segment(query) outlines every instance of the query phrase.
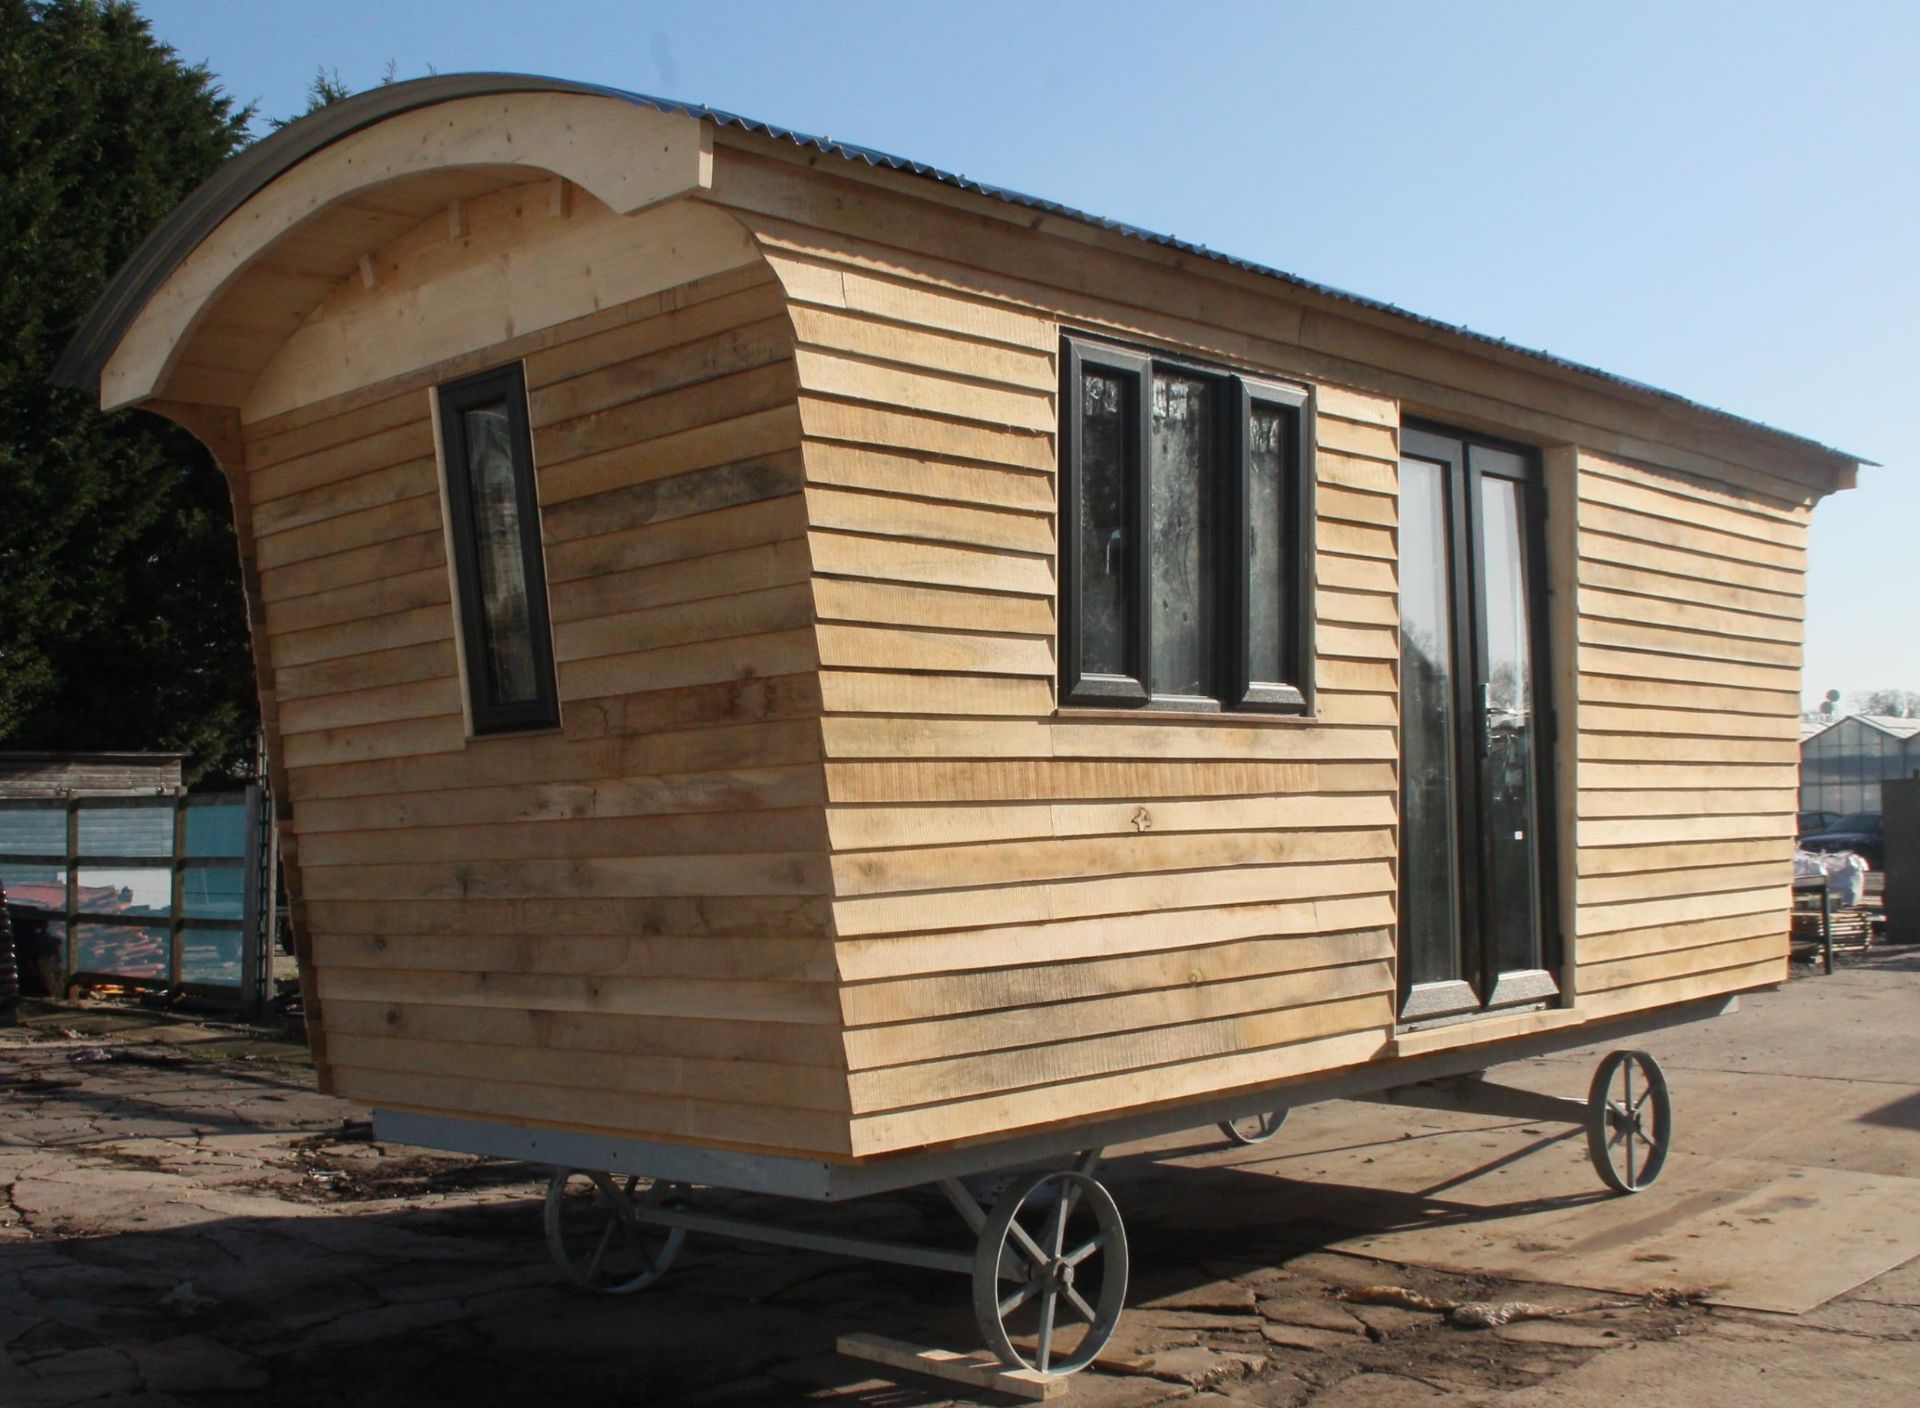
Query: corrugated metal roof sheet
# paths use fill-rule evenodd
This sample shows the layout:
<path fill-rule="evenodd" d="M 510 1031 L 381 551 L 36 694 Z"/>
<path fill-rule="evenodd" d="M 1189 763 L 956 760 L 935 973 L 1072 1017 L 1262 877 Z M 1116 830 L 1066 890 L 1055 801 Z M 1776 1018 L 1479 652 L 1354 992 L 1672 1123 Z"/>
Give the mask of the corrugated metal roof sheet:
<path fill-rule="evenodd" d="M 1130 239 L 1175 250 L 1506 352 L 1531 359 L 1813 450 L 1863 464 L 1873 463 L 1802 436 L 1703 404 L 1653 386 L 1540 350 L 1414 313 L 1396 305 L 1323 284 L 1269 266 L 1038 197 L 975 181 L 930 165 L 860 145 L 809 134 L 715 108 L 609 87 L 530 75 L 482 73 L 441 75 L 383 86 L 333 104 L 274 133 L 233 158 L 155 231 L 114 279 L 55 367 L 54 380 L 61 385 L 97 388 L 99 375 L 119 338 L 159 283 L 226 215 L 292 165 L 353 131 L 410 109 L 462 97 L 521 91 L 575 92 L 610 97 L 873 166 L 917 176 L 998 201 L 1088 224 Z"/>
<path fill-rule="evenodd" d="M 1899 716 L 1867 715 L 1863 714 L 1854 716 L 1863 722 L 1896 737 L 1904 739 L 1911 738 L 1920 733 L 1920 719 Z"/>
<path fill-rule="evenodd" d="M 1803 745 L 1815 737 L 1846 724 L 1853 723 L 1872 728 L 1901 740 L 1911 739 L 1920 735 L 1920 718 L 1859 714 L 1844 714 L 1832 719 L 1814 723 L 1802 722 L 1800 740 Z"/>

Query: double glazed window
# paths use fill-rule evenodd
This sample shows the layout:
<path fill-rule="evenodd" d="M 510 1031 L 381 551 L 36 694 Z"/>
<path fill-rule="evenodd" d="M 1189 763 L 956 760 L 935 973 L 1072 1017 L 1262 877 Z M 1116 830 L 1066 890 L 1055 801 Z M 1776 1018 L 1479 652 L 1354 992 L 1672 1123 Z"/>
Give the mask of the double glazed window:
<path fill-rule="evenodd" d="M 1063 350 L 1061 519 L 1062 533 L 1062 701 L 1070 704 L 1203 710 L 1308 711 L 1311 699 L 1311 488 L 1305 391 L 1069 336 Z"/>
<path fill-rule="evenodd" d="M 517 364 L 444 385 L 439 391 L 440 426 L 463 650 L 473 732 L 477 735 L 556 726 L 558 706 L 523 373 Z"/>

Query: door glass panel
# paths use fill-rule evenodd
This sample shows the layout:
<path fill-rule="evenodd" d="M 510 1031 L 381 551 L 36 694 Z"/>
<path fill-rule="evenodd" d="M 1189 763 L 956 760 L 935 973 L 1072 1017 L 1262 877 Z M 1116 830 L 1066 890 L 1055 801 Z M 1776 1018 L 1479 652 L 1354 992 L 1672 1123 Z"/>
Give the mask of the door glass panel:
<path fill-rule="evenodd" d="M 1287 610 L 1283 555 L 1286 545 L 1286 446 L 1287 414 L 1277 407 L 1256 403 L 1250 410 L 1247 503 L 1249 522 L 1248 545 L 1248 679 L 1260 682 L 1284 681 L 1282 632 Z"/>
<path fill-rule="evenodd" d="M 1207 663 L 1214 659 L 1212 593 L 1206 588 L 1213 577 L 1216 529 L 1214 517 L 1215 386 L 1201 379 L 1169 374 L 1155 376 L 1152 393 L 1150 514 L 1152 523 L 1150 676 L 1155 694 L 1202 695 L 1213 692 Z"/>
<path fill-rule="evenodd" d="M 1410 459 L 1402 461 L 1400 480 L 1400 563 L 1404 797 L 1401 932 L 1407 984 L 1414 986 L 1462 977 L 1458 894 L 1459 856 L 1457 829 L 1452 610 L 1448 565 L 1447 485 L 1442 465 Z"/>
<path fill-rule="evenodd" d="M 1126 584 L 1129 578 L 1131 545 L 1127 540 L 1125 445 L 1128 425 L 1128 383 L 1118 375 L 1090 370 L 1083 373 L 1080 429 L 1081 447 L 1079 495 L 1080 670 L 1087 674 L 1132 675 L 1125 653 L 1132 625 Z"/>
<path fill-rule="evenodd" d="M 1495 972 L 1541 968 L 1537 826 L 1537 736 L 1532 688 L 1533 666 L 1528 621 L 1528 578 L 1520 484 L 1487 476 L 1481 480 L 1479 539 L 1487 675 L 1483 684 L 1481 834 L 1488 889 L 1483 911 Z"/>

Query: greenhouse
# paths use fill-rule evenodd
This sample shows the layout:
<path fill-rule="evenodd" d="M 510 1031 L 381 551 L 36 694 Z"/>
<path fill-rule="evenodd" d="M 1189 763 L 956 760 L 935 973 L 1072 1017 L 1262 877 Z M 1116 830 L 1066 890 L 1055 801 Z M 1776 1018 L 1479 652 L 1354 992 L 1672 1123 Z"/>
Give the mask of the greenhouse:
<path fill-rule="evenodd" d="M 1873 715 L 1849 715 L 1807 737 L 1801 744 L 1799 808 L 1802 812 L 1822 811 L 1841 815 L 1881 811 L 1881 781 L 1908 776 L 1920 767 L 1920 719 Z"/>

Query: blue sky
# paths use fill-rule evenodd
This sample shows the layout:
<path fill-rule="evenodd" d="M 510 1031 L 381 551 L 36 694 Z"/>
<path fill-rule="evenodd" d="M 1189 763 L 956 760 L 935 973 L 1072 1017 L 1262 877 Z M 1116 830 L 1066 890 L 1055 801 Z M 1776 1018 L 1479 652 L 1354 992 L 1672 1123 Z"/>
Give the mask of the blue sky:
<path fill-rule="evenodd" d="M 1920 688 L 1920 630 L 1907 603 L 1920 587 L 1920 477 L 1904 436 L 1920 395 L 1920 81 L 1920 5 L 1893 3 L 1364 3 L 830 3 L 417 0 L 144 0 L 157 36 L 267 115 L 292 115 L 321 65 L 355 89 L 376 84 L 391 61 L 400 77 L 488 68 L 548 73 L 683 98 L 894 152 L 1168 233 L 1617 372 L 1883 462 L 1815 514 L 1806 689 Z"/>

